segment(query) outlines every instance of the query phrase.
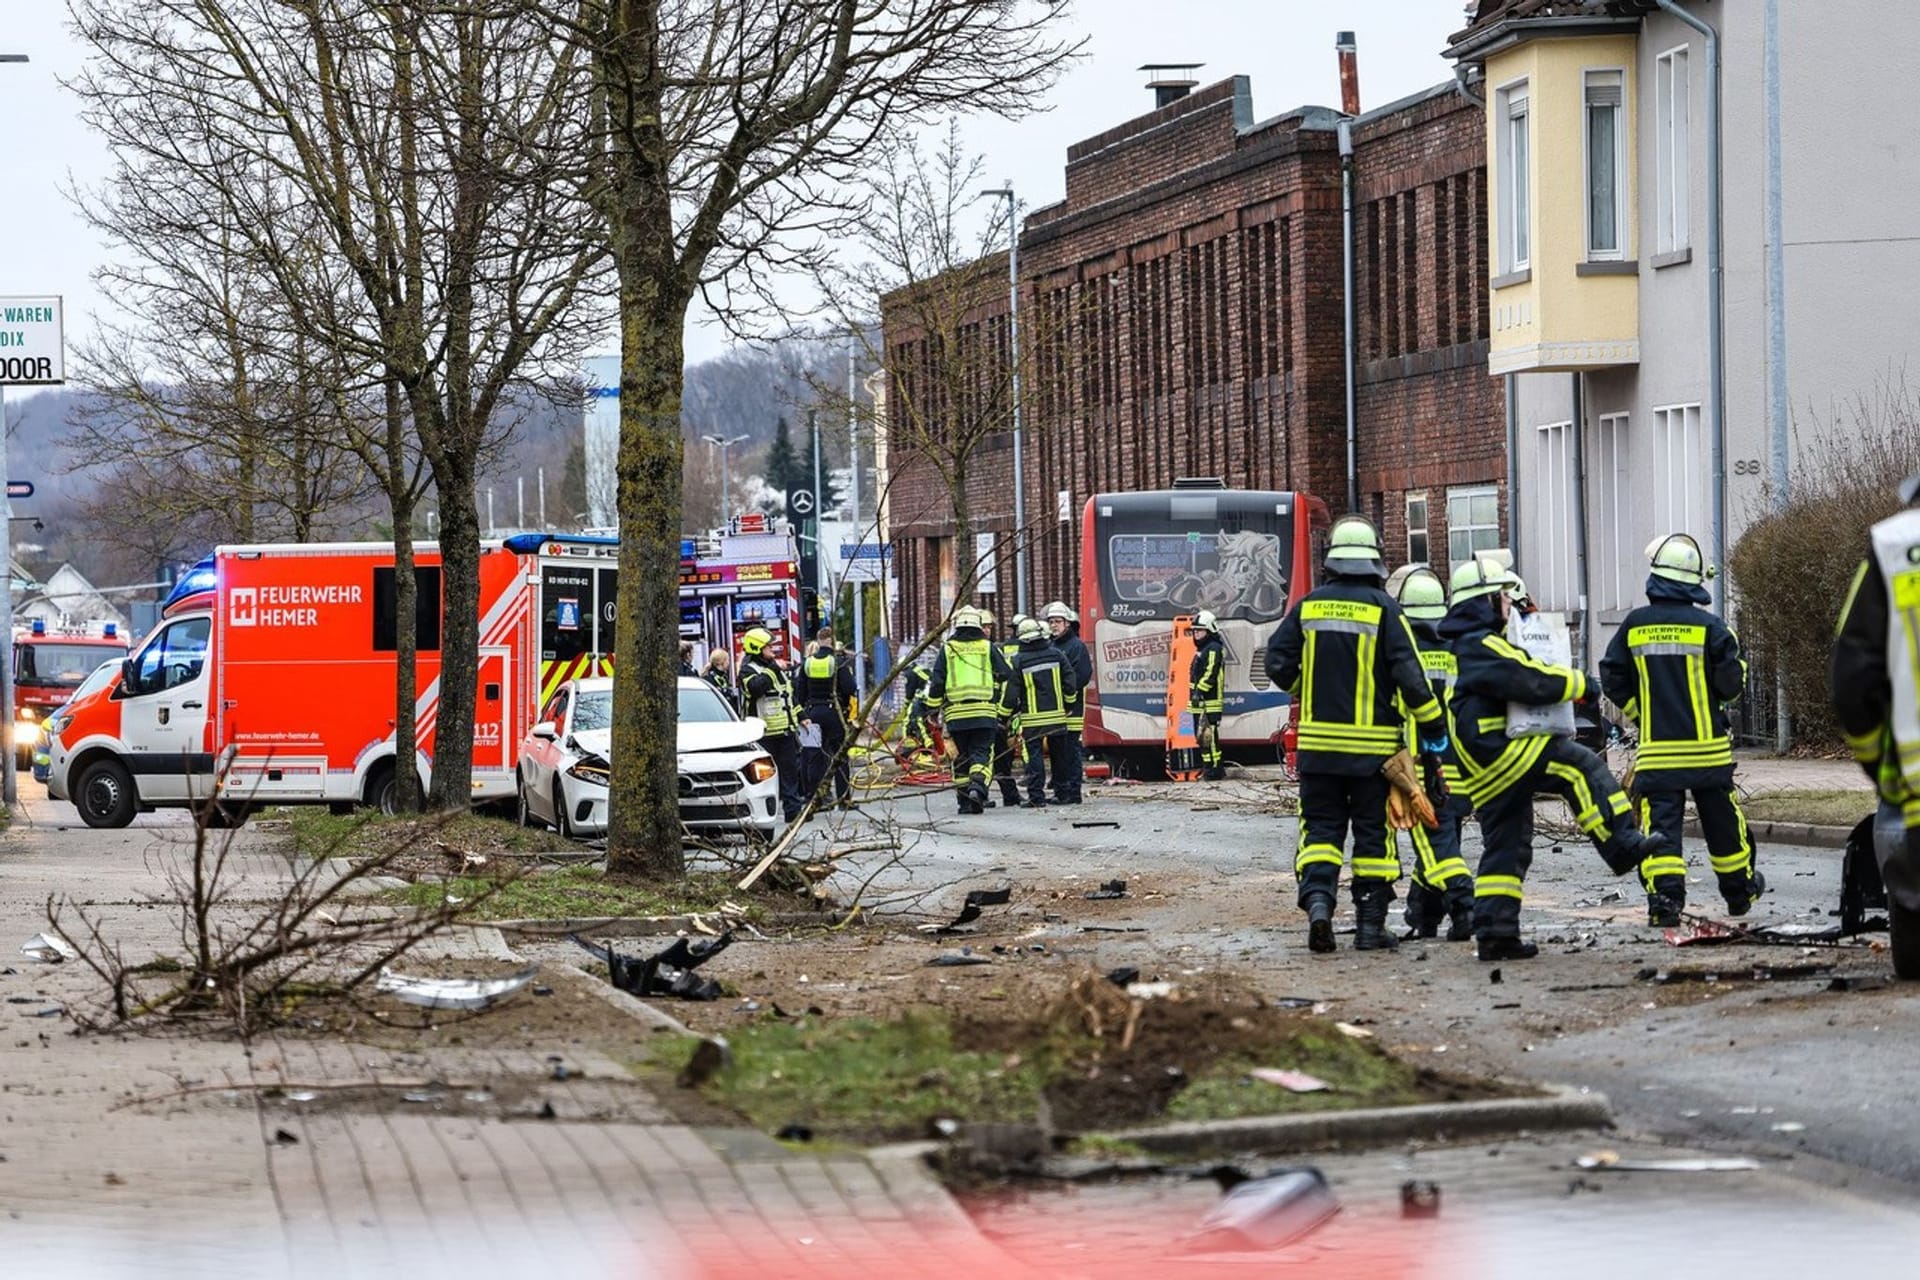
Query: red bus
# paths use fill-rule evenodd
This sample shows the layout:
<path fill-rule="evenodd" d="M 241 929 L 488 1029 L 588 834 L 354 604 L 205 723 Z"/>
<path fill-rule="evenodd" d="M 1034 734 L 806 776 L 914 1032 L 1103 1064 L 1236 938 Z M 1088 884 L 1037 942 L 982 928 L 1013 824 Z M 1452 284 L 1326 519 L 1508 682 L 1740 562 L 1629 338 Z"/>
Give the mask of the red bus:
<path fill-rule="evenodd" d="M 1088 751 L 1158 763 L 1164 758 L 1167 684 L 1175 618 L 1208 609 L 1219 617 L 1227 653 L 1226 709 L 1220 726 L 1223 746 L 1272 750 L 1280 745 L 1290 717 L 1289 696 L 1270 681 L 1264 665 L 1268 639 L 1291 605 L 1313 585 L 1314 533 L 1330 521 L 1325 503 L 1301 492 L 1230 490 L 1217 480 L 1182 480 L 1171 490 L 1093 495 L 1084 508 L 1081 597 L 1093 667 L 1084 738 Z"/>

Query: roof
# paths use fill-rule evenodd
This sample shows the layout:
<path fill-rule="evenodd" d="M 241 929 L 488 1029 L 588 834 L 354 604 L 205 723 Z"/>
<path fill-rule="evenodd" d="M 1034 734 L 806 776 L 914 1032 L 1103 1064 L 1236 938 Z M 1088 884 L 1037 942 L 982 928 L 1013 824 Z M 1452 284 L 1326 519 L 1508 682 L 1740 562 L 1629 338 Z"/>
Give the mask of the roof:
<path fill-rule="evenodd" d="M 1451 35 L 1446 55 L 1456 59 L 1478 56 L 1490 46 L 1529 26 L 1562 28 L 1569 34 L 1635 22 L 1644 14 L 1659 7 L 1656 0 L 1478 0 L 1469 26 Z"/>

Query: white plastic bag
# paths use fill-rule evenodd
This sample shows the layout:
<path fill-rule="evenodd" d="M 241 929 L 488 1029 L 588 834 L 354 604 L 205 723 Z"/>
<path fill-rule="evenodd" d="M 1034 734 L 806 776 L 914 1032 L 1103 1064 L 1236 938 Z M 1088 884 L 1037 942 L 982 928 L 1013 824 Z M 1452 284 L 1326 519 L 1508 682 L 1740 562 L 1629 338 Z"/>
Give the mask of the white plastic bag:
<path fill-rule="evenodd" d="M 1557 612 L 1535 612 L 1523 617 L 1516 609 L 1509 618 L 1508 640 L 1540 661 L 1564 667 L 1570 666 L 1572 660 L 1571 639 L 1565 615 Z M 1574 709 L 1570 702 L 1533 706 L 1510 702 L 1507 711 L 1506 734 L 1510 738 L 1544 735 L 1573 738 L 1576 732 Z"/>

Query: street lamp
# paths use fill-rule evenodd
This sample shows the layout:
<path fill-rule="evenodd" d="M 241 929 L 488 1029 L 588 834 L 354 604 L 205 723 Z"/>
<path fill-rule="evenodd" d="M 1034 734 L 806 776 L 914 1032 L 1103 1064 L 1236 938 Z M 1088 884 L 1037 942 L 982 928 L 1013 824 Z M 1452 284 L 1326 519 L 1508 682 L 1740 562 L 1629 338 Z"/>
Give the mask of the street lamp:
<path fill-rule="evenodd" d="M 718 448 L 721 453 L 723 476 L 721 498 L 721 527 L 726 527 L 729 519 L 728 508 L 731 499 L 730 472 L 730 450 L 733 445 L 747 441 L 750 437 L 744 434 L 727 438 L 709 434 L 701 437 L 703 441 Z"/>
<path fill-rule="evenodd" d="M 1011 364 L 1011 382 L 1016 588 L 1016 610 L 1025 615 L 1029 610 L 1025 517 L 1020 346 L 1018 322 L 1019 305 L 1018 234 L 1017 202 L 1012 183 L 1009 178 L 1003 187 L 982 191 L 982 197 L 1005 198 L 1008 208 L 1009 280 L 1010 286 L 1009 341 Z"/>
<path fill-rule="evenodd" d="M 4 712 L 4 721 L 0 723 L 0 753 L 4 753 L 4 761 L 0 763 L 0 801 L 10 813 L 18 801 L 14 732 L 16 695 L 13 676 L 14 659 L 12 642 L 13 618 L 11 504 L 8 498 L 0 495 L 0 516 L 6 517 L 0 524 L 5 530 L 3 564 L 0 568 L 0 637 L 4 637 L 7 652 L 0 659 L 0 712 Z M 4 388 L 0 388 L 0 480 L 4 480 L 8 473 L 5 423 Z M 26 63 L 31 60 L 27 54 L 0 53 L 0 63 Z"/>

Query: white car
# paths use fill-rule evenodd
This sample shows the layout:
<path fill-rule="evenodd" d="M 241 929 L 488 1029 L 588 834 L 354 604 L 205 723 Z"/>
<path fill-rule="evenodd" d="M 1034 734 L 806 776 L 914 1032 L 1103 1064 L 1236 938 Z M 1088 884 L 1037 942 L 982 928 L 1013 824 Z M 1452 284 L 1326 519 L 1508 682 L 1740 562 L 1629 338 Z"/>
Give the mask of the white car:
<path fill-rule="evenodd" d="M 780 826 L 777 768 L 758 742 L 765 730 L 761 719 L 741 717 L 713 687 L 697 677 L 678 677 L 678 782 L 681 823 L 691 831 L 703 834 L 752 834 L 770 840 Z M 517 771 L 519 817 L 522 824 L 543 823 L 568 836 L 600 835 L 607 831 L 611 744 L 612 678 L 569 680 L 553 694 L 520 746 Z"/>

